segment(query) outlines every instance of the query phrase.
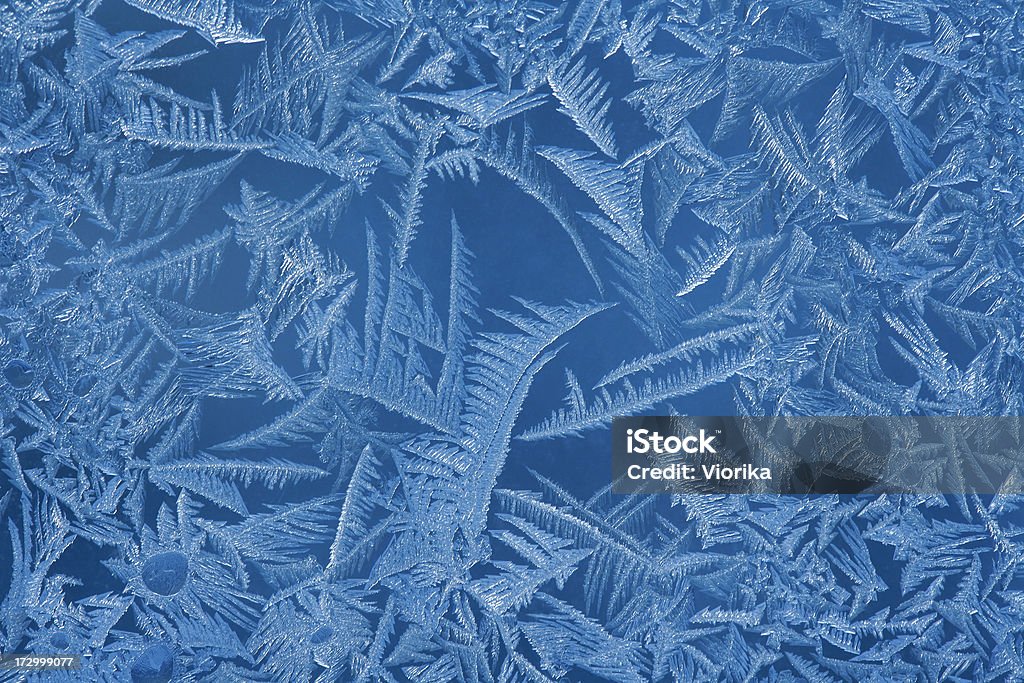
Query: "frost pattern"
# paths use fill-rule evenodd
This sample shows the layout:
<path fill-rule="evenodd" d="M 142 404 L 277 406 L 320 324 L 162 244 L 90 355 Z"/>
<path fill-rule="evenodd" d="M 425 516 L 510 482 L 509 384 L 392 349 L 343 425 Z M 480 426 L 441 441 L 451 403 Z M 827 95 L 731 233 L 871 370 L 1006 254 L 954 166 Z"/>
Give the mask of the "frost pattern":
<path fill-rule="evenodd" d="M 875 0 L 386 2 L 355 0 L 11 0 L 0 7 L 0 517 L 0 651 L 84 655 L 84 671 L 38 675 L 51 681 L 746 681 L 1024 681 L 1024 594 L 1019 497 L 613 497 L 603 485 L 607 427 L 613 415 L 652 413 L 1014 415 L 1022 413 L 1024 166 L 1024 12 L 1012 3 Z M 569 394 L 562 408 L 548 398 L 562 376 Z"/>

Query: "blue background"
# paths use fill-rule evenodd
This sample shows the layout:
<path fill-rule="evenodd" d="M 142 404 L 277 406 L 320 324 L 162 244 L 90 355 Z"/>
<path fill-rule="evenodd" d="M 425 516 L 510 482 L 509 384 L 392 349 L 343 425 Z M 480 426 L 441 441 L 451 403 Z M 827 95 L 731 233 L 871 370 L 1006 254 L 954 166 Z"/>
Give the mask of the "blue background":
<path fill-rule="evenodd" d="M 1019 497 L 611 496 L 608 425 L 615 414 L 1018 415 L 1021 410 L 1021 10 L 999 2 L 544 2 L 427 3 L 16 0 L 0 10 L 0 407 L 3 415 L 0 520 L 0 651 L 83 655 L 83 671 L 39 674 L 39 680 L 182 681 L 953 681 L 1020 680 L 1024 666 Z M 309 207 L 334 192 L 341 198 L 326 212 Z M 452 284 L 453 225 L 461 243 Z M 301 341 L 315 327 L 320 353 Z"/>

